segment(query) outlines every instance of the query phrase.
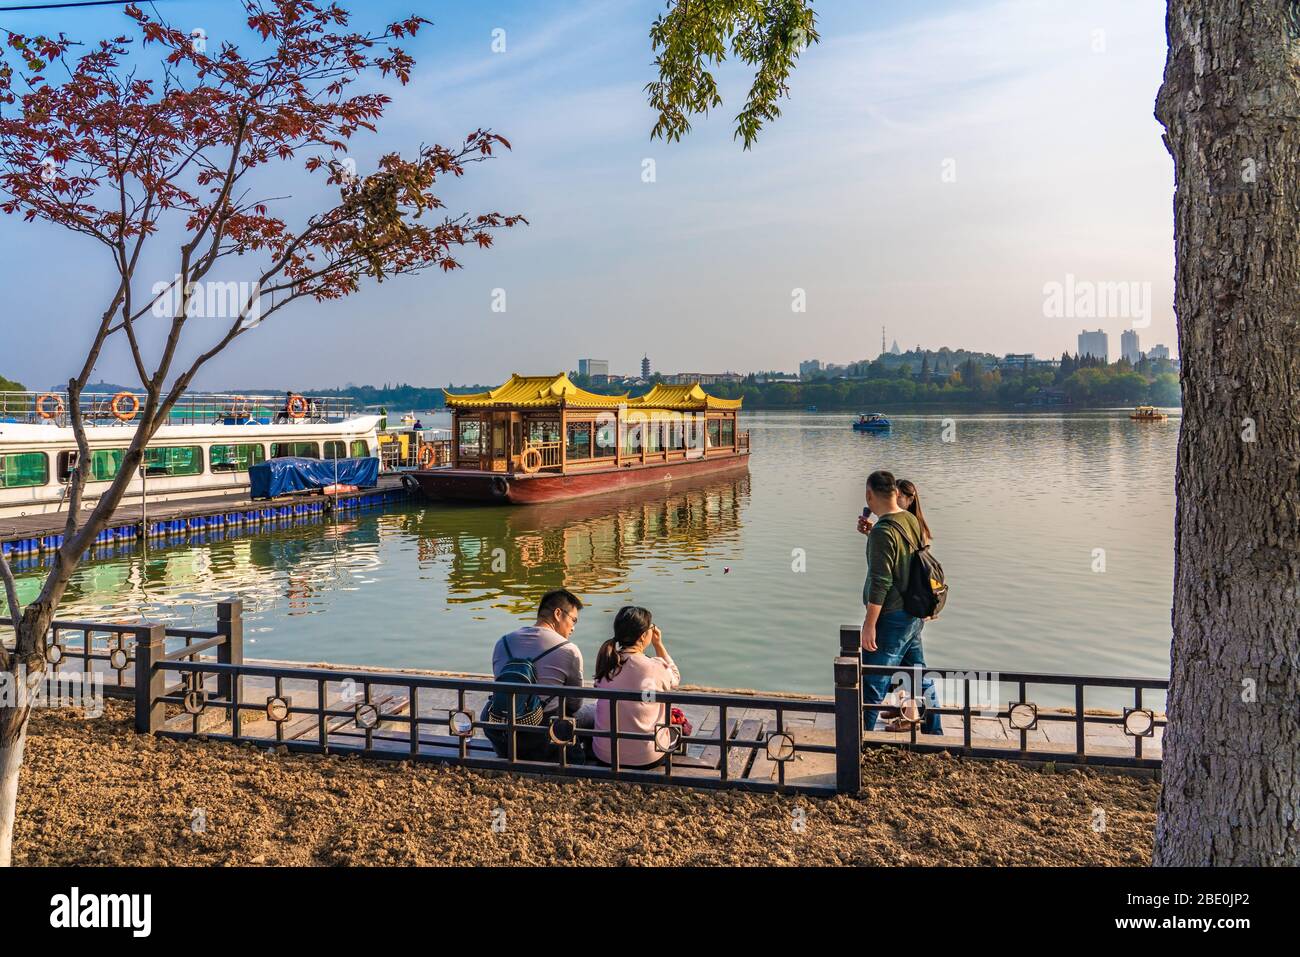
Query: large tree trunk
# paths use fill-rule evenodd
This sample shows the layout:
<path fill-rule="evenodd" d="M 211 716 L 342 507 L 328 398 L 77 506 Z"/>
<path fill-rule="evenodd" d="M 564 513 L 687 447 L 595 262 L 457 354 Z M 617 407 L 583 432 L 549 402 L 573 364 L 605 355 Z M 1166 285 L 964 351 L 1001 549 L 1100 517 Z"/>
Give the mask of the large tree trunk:
<path fill-rule="evenodd" d="M 22 764 L 30 709 L 25 707 L 0 707 L 0 867 L 9 867 L 12 862 L 13 837 L 17 803 L 19 777 Z"/>
<path fill-rule="evenodd" d="M 1176 309 L 1182 365 L 1183 415 L 1178 456 L 1172 662 L 1164 768 L 1154 859 L 1160 865 L 1300 865 L 1300 301 L 1300 17 L 1292 0 L 1168 0 L 1169 53 L 1157 110 L 1175 166 Z"/>

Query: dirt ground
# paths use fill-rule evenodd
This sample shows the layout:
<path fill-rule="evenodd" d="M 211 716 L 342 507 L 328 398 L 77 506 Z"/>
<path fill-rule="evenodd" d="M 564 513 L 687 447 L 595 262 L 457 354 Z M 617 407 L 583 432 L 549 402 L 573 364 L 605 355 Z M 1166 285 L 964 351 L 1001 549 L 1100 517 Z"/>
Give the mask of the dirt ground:
<path fill-rule="evenodd" d="M 1149 865 L 1158 785 L 1153 780 L 1100 772 L 1054 770 L 877 749 L 864 756 L 865 792 L 858 798 L 823 799 L 562 780 L 325 756 L 275 755 L 261 749 L 210 742 L 173 742 L 133 734 L 127 705 L 111 701 L 103 718 L 88 721 L 65 709 L 34 714 L 21 783 L 15 854 L 17 865 L 574 865 Z"/>

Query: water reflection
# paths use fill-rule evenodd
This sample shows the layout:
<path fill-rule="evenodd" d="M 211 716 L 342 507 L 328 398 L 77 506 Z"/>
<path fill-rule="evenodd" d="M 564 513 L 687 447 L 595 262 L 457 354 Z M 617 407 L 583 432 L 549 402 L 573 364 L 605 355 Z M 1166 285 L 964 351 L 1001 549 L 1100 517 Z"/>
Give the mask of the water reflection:
<path fill-rule="evenodd" d="M 416 538 L 421 569 L 446 561 L 447 601 L 449 605 L 491 605 L 519 615 L 530 611 L 545 591 L 563 586 L 582 594 L 606 592 L 624 585 L 634 564 L 651 558 L 689 572 L 707 558 L 737 550 L 743 509 L 749 497 L 749 475 L 722 480 L 704 478 L 672 485 L 672 490 L 639 490 L 580 501 L 502 509 L 431 508 L 403 518 L 403 530 Z"/>

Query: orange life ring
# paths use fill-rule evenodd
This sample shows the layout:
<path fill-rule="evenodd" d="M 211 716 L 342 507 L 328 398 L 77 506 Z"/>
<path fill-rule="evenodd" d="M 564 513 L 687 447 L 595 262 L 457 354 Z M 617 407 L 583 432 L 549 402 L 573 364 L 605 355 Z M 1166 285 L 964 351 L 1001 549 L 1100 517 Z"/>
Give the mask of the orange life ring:
<path fill-rule="evenodd" d="M 50 393 L 46 393 L 38 397 L 35 404 L 36 412 L 42 419 L 50 420 L 63 413 L 64 409 L 64 403 L 60 396 Z M 52 411 L 47 408 L 48 401 L 53 401 L 55 407 Z"/>
<path fill-rule="evenodd" d="M 301 419 L 305 417 L 309 409 L 309 405 L 307 399 L 301 395 L 292 395 L 289 400 L 287 406 L 288 416 L 294 419 Z"/>
<path fill-rule="evenodd" d="M 418 457 L 418 461 L 421 468 L 426 469 L 432 468 L 436 459 L 436 451 L 433 445 L 427 444 L 421 448 Z"/>
<path fill-rule="evenodd" d="M 111 409 L 115 418 L 123 422 L 131 421 L 138 415 L 141 405 L 139 398 L 133 393 L 124 391 L 116 394 L 111 402 Z M 130 400 L 130 406 L 129 411 L 122 408 L 123 400 Z"/>
<path fill-rule="evenodd" d="M 538 471 L 542 464 L 542 456 L 539 450 L 534 447 L 530 446 L 525 449 L 521 455 L 520 463 L 523 471 L 528 474 L 532 474 Z"/>

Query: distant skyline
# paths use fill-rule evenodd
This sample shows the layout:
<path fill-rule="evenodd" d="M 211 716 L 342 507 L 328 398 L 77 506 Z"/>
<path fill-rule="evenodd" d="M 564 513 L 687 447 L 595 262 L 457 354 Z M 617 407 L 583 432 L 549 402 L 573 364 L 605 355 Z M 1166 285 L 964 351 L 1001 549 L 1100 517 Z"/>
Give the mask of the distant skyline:
<path fill-rule="evenodd" d="M 379 137 L 360 138 L 355 158 L 362 173 L 380 152 L 455 141 L 482 125 L 505 135 L 515 148 L 438 191 L 450 211 L 495 209 L 527 216 L 532 224 L 500 236 L 494 249 L 465 254 L 463 270 L 368 286 L 346 301 L 285 309 L 212 365 L 195 388 L 394 382 L 424 385 L 502 381 L 511 373 L 575 369 L 579 357 L 608 358 L 612 374 L 635 374 L 645 353 L 658 371 L 794 370 L 804 358 L 845 363 L 878 355 L 881 325 L 904 351 L 917 344 L 1052 357 L 1071 350 L 1081 329 L 1103 329 L 1113 338 L 1136 325 L 1145 349 L 1159 342 L 1178 352 L 1172 309 L 1172 167 L 1151 110 L 1165 60 L 1164 5 L 1156 0 L 930 2 L 926 4 L 817 2 L 822 41 L 804 54 L 778 118 L 746 154 L 730 135 L 749 78 L 734 64 L 719 73 L 725 104 L 678 144 L 651 141 L 643 87 L 653 74 L 647 29 L 663 4 L 655 0 L 434 5 L 414 0 L 349 3 L 357 28 L 378 27 L 415 10 L 435 23 L 407 46 L 418 61 L 411 86 L 383 85 L 393 98 Z M 7 304 L 0 373 L 38 387 L 68 378 L 110 287 L 112 272 L 96 244 L 5 215 L 0 222 Z M 116 7 L 5 14 L 1 27 L 28 33 L 58 31 L 88 42 L 125 29 L 127 20 Z M 204 29 L 210 43 L 248 38 L 231 2 L 160 0 L 156 9 L 179 27 Z M 327 196 L 294 166 L 261 183 L 265 195 L 292 195 L 295 208 Z M 118 351 L 105 357 L 92 378 L 131 382 L 130 360 Z M 1131 287 L 1135 299 L 1107 312 L 1105 287 Z M 143 285 L 170 278 L 175 269 L 160 255 Z M 504 30 L 505 52 L 492 52 L 493 30 Z"/>

